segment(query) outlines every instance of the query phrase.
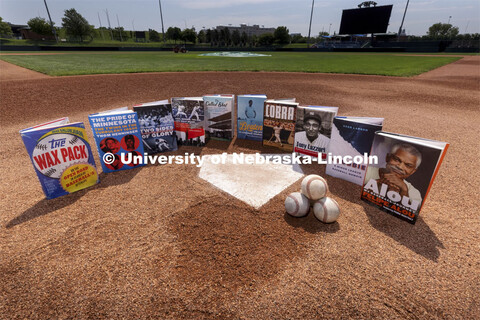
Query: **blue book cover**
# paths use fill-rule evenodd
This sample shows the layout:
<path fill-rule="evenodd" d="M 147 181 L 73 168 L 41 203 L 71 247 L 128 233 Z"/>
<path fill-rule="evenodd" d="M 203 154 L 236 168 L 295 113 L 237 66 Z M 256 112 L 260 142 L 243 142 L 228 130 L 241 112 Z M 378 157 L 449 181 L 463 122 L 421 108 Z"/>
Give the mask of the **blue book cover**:
<path fill-rule="evenodd" d="M 160 101 L 157 103 L 146 103 L 132 107 L 137 114 L 139 121 L 139 125 L 145 152 L 149 154 L 153 154 L 161 152 L 173 151 L 177 150 L 177 140 L 175 131 L 171 103 Z"/>
<path fill-rule="evenodd" d="M 214 95 L 209 95 L 203 96 L 203 98 L 205 109 L 205 131 L 207 135 L 207 139 L 224 140 L 231 140 L 233 137 L 233 130 L 234 124 L 233 120 L 234 102 L 234 95 L 228 94 L 223 95 L 218 94 Z"/>
<path fill-rule="evenodd" d="M 262 141 L 263 137 L 263 126 L 264 104 L 267 98 L 267 95 L 239 95 L 237 99 L 237 138 L 258 141 Z"/>
<path fill-rule="evenodd" d="M 89 119 L 90 123 L 96 143 L 103 171 L 107 173 L 116 171 L 125 170 L 144 165 L 143 161 L 139 161 L 144 155 L 144 149 L 138 124 L 138 118 L 136 112 L 130 110 L 126 107 L 104 112 L 89 115 Z"/>
<path fill-rule="evenodd" d="M 66 117 L 19 131 L 24 143 L 44 192 L 47 198 L 51 199 L 71 193 L 94 185 L 98 183 L 99 179 L 93 155 L 87 137 L 84 124 L 79 122 L 75 123 L 69 123 L 69 119 Z"/>
<path fill-rule="evenodd" d="M 332 156 L 348 156 L 353 157 L 358 156 L 362 156 L 366 153 L 369 154 L 375 136 L 375 132 L 382 129 L 384 118 L 354 117 L 335 117 L 333 121 L 329 151 Z M 349 181 L 358 185 L 362 185 L 368 164 L 358 164 L 352 163 L 350 164 L 327 164 L 326 169 L 326 174 Z"/>

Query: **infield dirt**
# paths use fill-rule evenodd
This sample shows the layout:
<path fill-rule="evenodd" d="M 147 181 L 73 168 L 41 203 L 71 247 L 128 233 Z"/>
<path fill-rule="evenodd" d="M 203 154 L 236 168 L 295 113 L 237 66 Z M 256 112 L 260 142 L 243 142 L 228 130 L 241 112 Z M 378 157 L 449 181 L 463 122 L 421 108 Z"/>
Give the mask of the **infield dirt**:
<path fill-rule="evenodd" d="M 414 78 L 324 74 L 242 72 L 170 73 L 26 78 L 11 70 L 22 70 L 1 61 L 1 126 L 0 165 L 2 176 L 0 207 L 0 315 L 9 319 L 91 318 L 250 319 L 376 318 L 389 319 L 441 319 L 478 318 L 480 314 L 480 250 L 479 187 L 480 57 L 466 57 L 459 61 Z M 342 213 L 336 223 L 326 225 L 316 220 L 312 212 L 305 218 L 292 218 L 285 214 L 283 203 L 287 194 L 300 189 L 299 180 L 257 211 L 197 177 L 199 169 L 192 165 L 155 165 L 101 176 L 100 185 L 54 200 L 46 201 L 18 131 L 23 128 L 63 116 L 86 122 L 89 113 L 177 96 L 198 96 L 206 93 L 264 93 L 271 97 L 296 97 L 301 104 L 339 106 L 339 115 L 386 117 L 384 130 L 449 142 L 451 146 L 416 224 L 412 226 L 361 202 L 359 186 L 324 175 L 324 165 L 303 166 L 305 173 L 318 173 L 327 179 L 332 197 L 339 203 Z M 210 141 L 205 148 L 183 147 L 176 153 L 265 152 L 259 144 L 238 141 L 231 143 Z M 274 176 L 265 186 L 276 183 Z"/>

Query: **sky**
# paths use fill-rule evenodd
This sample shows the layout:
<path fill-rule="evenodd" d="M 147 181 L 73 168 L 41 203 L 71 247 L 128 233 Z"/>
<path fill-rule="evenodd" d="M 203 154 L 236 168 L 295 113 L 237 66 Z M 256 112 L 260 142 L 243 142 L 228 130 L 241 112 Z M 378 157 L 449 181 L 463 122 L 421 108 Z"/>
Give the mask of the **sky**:
<path fill-rule="evenodd" d="M 286 26 L 291 33 L 300 33 L 307 36 L 312 0 L 306 0 L 169 0 L 161 0 L 165 30 L 172 25 L 182 29 L 194 27 L 198 31 L 204 28 L 210 28 L 220 25 L 256 24 L 267 27 Z M 161 32 L 159 0 L 46 0 L 53 20 L 59 27 L 65 10 L 74 8 L 96 27 L 108 25 L 106 14 L 107 8 L 112 27 L 122 26 L 127 30 L 146 30 L 150 28 Z M 410 0 L 403 27 L 409 35 L 424 35 L 432 24 L 440 22 L 445 23 L 449 22 L 458 27 L 460 33 L 480 33 L 480 0 Z M 347 0 L 327 1 L 315 0 L 311 35 L 316 35 L 323 31 L 338 32 L 343 9 L 356 8 L 363 0 Z M 48 18 L 43 0 L 0 0 L 0 16 L 5 21 L 15 24 L 26 24 L 29 19 L 38 16 Z M 387 32 L 397 32 L 408 0 L 377 0 L 378 5 L 394 5 Z"/>

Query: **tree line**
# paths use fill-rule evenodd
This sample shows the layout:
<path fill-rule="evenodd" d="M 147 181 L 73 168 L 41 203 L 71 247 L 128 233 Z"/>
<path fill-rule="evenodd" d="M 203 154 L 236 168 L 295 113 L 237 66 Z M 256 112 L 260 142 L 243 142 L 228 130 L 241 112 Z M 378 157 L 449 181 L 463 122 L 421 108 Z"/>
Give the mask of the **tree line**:
<path fill-rule="evenodd" d="M 193 28 L 186 28 L 183 30 L 177 27 L 169 27 L 165 34 L 165 38 L 172 41 L 176 44 L 177 42 L 210 44 L 212 46 L 255 46 L 259 45 L 263 46 L 277 44 L 286 44 L 291 41 L 287 27 L 282 26 L 277 28 L 273 34 L 271 33 L 264 34 L 258 37 L 254 35 L 250 36 L 243 32 L 241 33 L 237 30 L 232 32 L 227 28 L 202 30 L 198 32 Z M 91 41 L 95 37 L 109 37 L 113 40 L 118 40 L 123 41 L 134 37 L 134 33 L 130 31 L 126 31 L 123 27 L 110 28 L 102 27 L 95 29 L 82 15 L 73 8 L 65 11 L 62 20 L 62 29 L 55 27 L 57 32 L 63 30 L 70 41 Z M 39 35 L 48 36 L 53 36 L 52 26 L 44 18 L 36 17 L 29 20 L 27 23 L 31 30 Z M 146 34 L 149 41 L 154 42 L 158 42 L 163 41 L 163 35 L 152 28 Z M 0 35 L 12 35 L 10 26 L 6 23 L 2 21 L 0 16 Z"/>
<path fill-rule="evenodd" d="M 207 44 L 218 47 L 226 47 L 230 46 L 241 47 L 262 45 L 260 46 L 279 44 L 286 44 L 290 42 L 290 38 L 288 28 L 281 26 L 276 28 L 274 33 L 267 33 L 259 36 L 249 35 L 245 32 L 240 33 L 238 29 L 230 33 L 230 29 L 226 27 L 222 28 L 201 30 L 197 33 L 194 28 L 187 28 L 183 30 L 177 27 L 169 27 L 165 34 L 166 39 L 174 41 L 174 43 L 183 41 L 185 42 Z M 160 41 L 162 40 L 159 33 L 155 30 L 149 29 L 149 37 L 150 41 Z"/>
<path fill-rule="evenodd" d="M 238 30 L 231 32 L 229 28 L 204 29 L 197 32 L 193 27 L 182 30 L 177 27 L 169 27 L 165 34 L 165 39 L 178 43 L 206 44 L 215 47 L 248 47 L 282 45 L 290 43 L 307 43 L 308 39 L 298 34 L 291 36 L 287 27 L 279 25 L 273 33 L 266 33 L 259 36 L 247 34 Z M 134 38 L 134 32 L 126 31 L 123 27 L 109 28 L 103 27 L 96 29 L 78 12 L 73 8 L 65 11 L 62 20 L 62 29 L 55 27 L 58 34 L 61 29 L 70 41 L 90 41 L 94 38 L 110 38 L 114 40 L 124 41 L 130 38 Z M 480 34 L 459 34 L 458 28 L 450 24 L 437 23 L 432 25 L 425 36 L 410 36 L 408 40 L 480 40 Z M 29 20 L 27 24 L 34 33 L 46 36 L 53 36 L 52 26 L 44 18 L 36 17 Z M 158 42 L 163 41 L 163 35 L 152 28 L 146 32 L 147 39 L 152 42 Z M 12 34 L 11 27 L 0 18 L 0 35 L 7 36 Z M 311 39 L 311 43 L 323 41 L 323 36 L 328 36 L 328 32 L 321 32 L 318 36 Z"/>

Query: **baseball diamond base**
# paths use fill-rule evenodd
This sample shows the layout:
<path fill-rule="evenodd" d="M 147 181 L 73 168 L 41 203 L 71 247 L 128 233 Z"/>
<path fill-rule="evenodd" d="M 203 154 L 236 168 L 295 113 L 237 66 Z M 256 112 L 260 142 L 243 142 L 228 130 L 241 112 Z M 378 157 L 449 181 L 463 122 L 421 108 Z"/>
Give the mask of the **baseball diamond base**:
<path fill-rule="evenodd" d="M 205 162 L 199 171 L 199 177 L 207 181 L 218 188 L 253 207 L 257 210 L 278 194 L 304 176 L 302 169 L 298 165 L 274 164 L 270 163 L 266 164 L 252 163 L 254 164 L 238 163 L 234 163 L 234 156 L 230 153 L 226 158 L 225 164 L 214 164 L 211 157 L 205 156 Z M 262 157 L 268 156 L 261 154 Z"/>

